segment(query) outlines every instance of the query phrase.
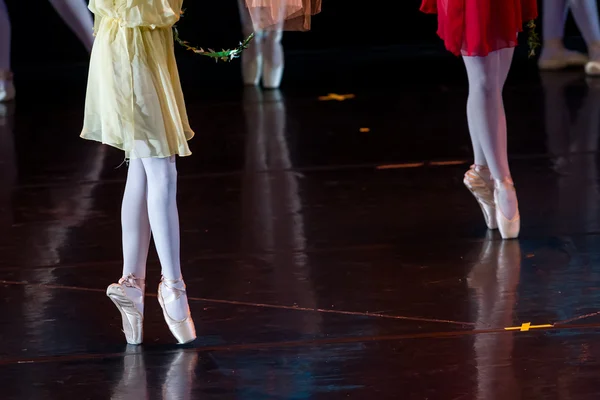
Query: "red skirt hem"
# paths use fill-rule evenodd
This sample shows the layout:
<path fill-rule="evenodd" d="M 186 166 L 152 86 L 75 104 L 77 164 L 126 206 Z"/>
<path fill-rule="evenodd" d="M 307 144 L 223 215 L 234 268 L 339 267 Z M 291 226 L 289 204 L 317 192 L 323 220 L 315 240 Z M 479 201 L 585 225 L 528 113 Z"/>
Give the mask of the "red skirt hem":
<path fill-rule="evenodd" d="M 423 0 L 420 9 L 423 13 L 438 14 L 438 27 L 437 34 L 444 42 L 446 48 L 455 55 L 474 56 L 483 57 L 494 51 L 518 46 L 517 35 L 523 31 L 523 24 L 537 18 L 537 0 Z"/>

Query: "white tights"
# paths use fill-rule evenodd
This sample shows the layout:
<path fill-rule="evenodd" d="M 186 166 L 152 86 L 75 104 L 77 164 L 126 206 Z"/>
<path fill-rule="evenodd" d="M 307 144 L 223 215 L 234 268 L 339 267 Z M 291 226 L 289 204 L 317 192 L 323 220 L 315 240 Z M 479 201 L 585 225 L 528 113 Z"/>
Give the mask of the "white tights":
<path fill-rule="evenodd" d="M 514 51 L 513 47 L 492 52 L 486 57 L 475 57 L 463 56 L 469 80 L 469 93 L 467 105 L 467 117 L 475 158 L 475 164 L 489 167 L 491 174 L 494 179 L 500 180 L 511 177 L 508 161 L 507 148 L 507 126 L 502 93 L 511 65 Z M 505 216 L 510 219 L 517 212 L 517 200 L 513 190 L 501 195 L 499 205 Z"/>
<path fill-rule="evenodd" d="M 93 42 L 93 20 L 91 14 L 87 8 L 86 3 L 82 0 L 48 0 L 52 5 L 63 20 L 78 37 L 90 53 Z M 11 26 L 9 14 L 4 0 L 0 0 L 0 70 L 10 70 L 11 34 Z"/>
<path fill-rule="evenodd" d="M 596 42 L 600 42 L 600 24 L 598 16 L 598 11 L 597 0 L 544 0 L 543 21 L 543 37 L 545 41 L 552 40 L 563 40 L 565 24 L 569 8 L 571 11 L 579 29 L 587 44 L 589 45 Z"/>
<path fill-rule="evenodd" d="M 181 279 L 180 252 L 180 236 L 178 211 L 176 202 L 177 186 L 177 173 L 175 156 L 167 158 L 143 158 L 130 160 L 126 186 L 122 206 L 122 237 L 124 261 L 123 276 L 131 274 L 140 279 L 145 279 L 147 255 L 152 234 L 162 269 L 162 274 L 166 279 L 173 280 Z"/>

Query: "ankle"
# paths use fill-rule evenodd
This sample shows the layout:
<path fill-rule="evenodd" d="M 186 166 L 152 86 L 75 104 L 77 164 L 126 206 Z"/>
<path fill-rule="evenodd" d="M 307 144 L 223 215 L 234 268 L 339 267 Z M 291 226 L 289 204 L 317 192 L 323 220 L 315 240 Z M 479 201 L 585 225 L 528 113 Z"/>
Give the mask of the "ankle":
<path fill-rule="evenodd" d="M 133 274 L 129 274 L 127 275 L 123 275 L 119 281 L 119 284 L 122 285 L 132 288 L 140 289 L 143 293 L 145 290 L 145 279 L 143 278 L 138 278 L 134 275 Z"/>
<path fill-rule="evenodd" d="M 544 40 L 543 43 L 543 48 L 546 48 L 556 50 L 561 50 L 565 48 L 562 39 L 558 38 L 560 39 L 552 39 Z"/>
<path fill-rule="evenodd" d="M 596 41 L 589 44 L 588 45 L 588 52 L 591 59 L 595 59 L 599 57 L 600 57 L 600 41 Z"/>
<path fill-rule="evenodd" d="M 476 174 L 484 180 L 488 186 L 492 186 L 493 184 L 493 179 L 491 175 L 491 173 L 487 165 L 475 164 L 474 163 L 471 167 L 472 170 L 476 172 Z"/>
<path fill-rule="evenodd" d="M 184 293 L 186 292 L 186 286 L 184 281 L 182 277 L 181 277 L 177 279 L 168 279 L 163 276 L 161 279 L 161 286 L 173 292 Z"/>
<path fill-rule="evenodd" d="M 511 177 L 510 176 L 499 179 L 494 179 L 494 185 L 495 189 L 501 190 L 504 189 L 513 189 L 514 191 L 514 183 Z"/>
<path fill-rule="evenodd" d="M 473 168 L 476 172 L 481 173 L 489 173 L 489 168 L 487 165 L 481 164 L 473 164 L 471 168 Z"/>
<path fill-rule="evenodd" d="M 8 81 L 13 80 L 13 75 L 12 71 L 8 70 L 0 70 L 0 80 Z"/>

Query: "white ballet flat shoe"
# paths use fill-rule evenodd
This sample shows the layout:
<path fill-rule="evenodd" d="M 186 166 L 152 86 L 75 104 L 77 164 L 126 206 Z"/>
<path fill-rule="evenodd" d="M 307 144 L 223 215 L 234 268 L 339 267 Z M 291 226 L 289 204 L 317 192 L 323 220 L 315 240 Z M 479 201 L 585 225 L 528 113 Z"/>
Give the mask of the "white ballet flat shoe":
<path fill-rule="evenodd" d="M 585 65 L 585 73 L 589 76 L 595 77 L 600 76 L 600 43 L 595 43 L 589 46 L 589 56 L 590 54 L 589 61 Z"/>
<path fill-rule="evenodd" d="M 158 289 L 158 297 L 159 303 L 162 309 L 165 320 L 171 332 L 178 342 L 180 344 L 190 343 L 196 339 L 196 332 L 194 323 L 190 312 L 186 294 L 185 285 L 181 288 L 174 287 L 177 283 L 182 283 L 182 279 L 176 280 L 168 280 L 163 277 Z M 186 317 L 180 320 L 177 320 L 171 317 L 168 312 L 166 306 L 170 303 L 175 301 L 184 301 L 186 309 Z"/>
<path fill-rule="evenodd" d="M 539 69 L 548 71 L 565 69 L 566 68 L 578 66 L 584 66 L 589 60 L 588 56 L 582 53 L 577 52 L 564 49 L 549 51 L 543 51 L 538 62 Z"/>
<path fill-rule="evenodd" d="M 118 283 L 110 285 L 107 289 L 107 295 L 113 302 L 121 314 L 122 317 L 123 329 L 127 343 L 134 345 L 138 345 L 142 343 L 143 339 L 143 324 L 144 280 L 137 279 L 132 275 L 120 279 Z"/>
<path fill-rule="evenodd" d="M 487 181 L 484 179 L 482 175 L 487 174 L 488 177 L 490 173 L 487 167 L 473 165 L 465 174 L 463 182 L 465 186 L 469 189 L 477 201 L 482 211 L 486 224 L 489 229 L 493 230 L 498 228 L 496 217 L 496 207 L 494 199 L 494 194 L 493 187 L 487 182 L 491 182 L 491 179 Z"/>
<path fill-rule="evenodd" d="M 508 219 L 504 214 L 498 204 L 499 191 L 515 191 L 514 184 L 510 178 L 506 178 L 502 180 L 496 180 L 495 183 L 494 197 L 496 205 L 496 217 L 498 228 L 503 239 L 517 239 L 520 233 L 520 215 L 518 207 L 512 219 Z"/>
<path fill-rule="evenodd" d="M 8 71 L 0 71 L 0 102 L 8 102 L 14 99 L 16 95 L 16 92 L 13 81 L 13 76 L 12 72 Z"/>
<path fill-rule="evenodd" d="M 542 51 L 538 61 L 538 65 L 541 70 L 558 70 L 576 66 L 584 66 L 589 61 L 589 57 L 585 54 L 579 52 L 568 50 L 564 47 L 562 40 L 558 39 L 544 41 Z"/>
<path fill-rule="evenodd" d="M 596 60 L 588 62 L 585 66 L 585 72 L 588 76 L 592 76 L 595 77 L 600 76 L 600 60 L 596 61 L 594 61 Z"/>

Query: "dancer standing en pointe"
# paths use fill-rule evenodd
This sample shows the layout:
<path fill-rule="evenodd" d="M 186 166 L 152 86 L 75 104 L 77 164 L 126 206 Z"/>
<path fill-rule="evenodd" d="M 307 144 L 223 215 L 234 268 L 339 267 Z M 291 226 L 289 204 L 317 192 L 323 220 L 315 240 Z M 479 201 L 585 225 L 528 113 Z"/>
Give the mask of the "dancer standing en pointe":
<path fill-rule="evenodd" d="M 467 105 L 467 116 L 475 160 L 474 164 L 465 175 L 464 183 L 475 197 L 482 209 L 488 229 L 499 229 L 503 239 L 510 239 L 518 237 L 520 230 L 520 218 L 517 197 L 509 167 L 507 151 L 507 127 L 502 92 L 512 61 L 514 49 L 518 43 L 517 36 L 522 29 L 524 23 L 537 17 L 537 7 L 536 0 L 423 0 L 421 10 L 426 13 L 438 13 L 438 34 L 444 42 L 447 49 L 457 56 L 462 55 L 468 76 L 469 86 L 469 95 Z"/>
<path fill-rule="evenodd" d="M 124 151 L 129 167 L 122 205 L 121 219 L 122 223 L 123 269 L 121 279 L 108 287 L 107 294 L 121 314 L 126 341 L 130 344 L 141 344 L 143 339 L 144 303 L 146 280 L 146 263 L 152 234 L 163 272 L 158 289 L 158 299 L 167 325 L 178 342 L 182 344 L 193 341 L 196 337 L 195 327 L 191 314 L 181 269 L 179 217 L 176 200 L 177 188 L 176 156 L 190 156 L 191 152 L 187 142 L 195 135 L 189 124 L 175 57 L 173 26 L 180 18 L 183 0 L 91 0 L 89 7 L 95 16 L 95 40 L 91 59 L 83 129 L 81 137 L 115 147 Z M 247 0 L 248 12 L 259 20 L 252 19 L 255 30 L 266 30 L 298 19 L 310 22 L 310 13 L 296 0 Z"/>
<path fill-rule="evenodd" d="M 162 277 L 158 289 L 158 299 L 166 322 L 178 343 L 188 343 L 196 338 L 195 326 L 189 309 L 186 288 L 181 271 L 179 218 L 176 201 L 177 181 L 176 156 L 191 156 L 187 141 L 195 135 L 189 125 L 175 58 L 172 26 L 179 20 L 183 0 L 157 0 L 138 2 L 123 0 L 91 0 L 89 6 L 95 16 L 95 41 L 91 58 L 82 137 L 110 145 L 124 151 L 129 167 L 122 205 L 121 219 L 122 223 L 123 267 L 122 278 L 107 288 L 107 294 L 121 313 L 126 341 L 130 344 L 141 344 L 143 339 L 144 301 L 147 257 L 152 234 L 162 269 Z"/>

